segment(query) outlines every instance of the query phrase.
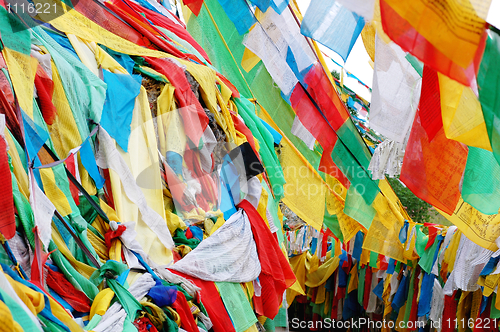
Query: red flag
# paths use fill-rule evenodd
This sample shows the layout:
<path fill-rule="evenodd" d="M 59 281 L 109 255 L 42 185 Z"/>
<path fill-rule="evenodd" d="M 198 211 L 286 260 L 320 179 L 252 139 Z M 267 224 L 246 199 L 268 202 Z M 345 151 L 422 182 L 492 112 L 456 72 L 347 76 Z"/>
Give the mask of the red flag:
<path fill-rule="evenodd" d="M 172 304 L 172 308 L 178 313 L 181 319 L 181 327 L 185 330 L 189 332 L 197 332 L 199 331 L 193 316 L 189 305 L 183 293 L 181 292 L 177 292 L 177 296 L 176 301 Z"/>
<path fill-rule="evenodd" d="M 278 242 L 271 232 L 269 228 L 252 204 L 243 199 L 237 207 L 243 208 L 249 219 L 256 244 L 261 266 L 261 273 L 259 277 L 262 289 L 261 295 L 264 315 L 272 320 L 277 314 L 281 305 L 284 291 L 297 280 L 286 258 L 280 248 Z"/>
<path fill-rule="evenodd" d="M 67 168 L 74 177 L 76 178 L 76 171 L 77 163 L 76 156 L 77 155 L 73 154 L 69 156 L 69 157 L 65 162 Z M 77 205 L 79 205 L 79 191 L 75 184 L 74 183 L 70 181 L 69 183 L 70 187 L 70 190 L 72 197 Z"/>
<path fill-rule="evenodd" d="M 96 2 L 92 0 L 79 0 L 77 4 L 75 4 L 75 9 L 83 15 L 103 28 L 137 45 L 149 48 L 155 48 L 151 41 L 112 13 L 112 12 L 104 7 L 100 2 Z"/>
<path fill-rule="evenodd" d="M 0 180 L 1 184 L 0 189 L 0 231 L 6 239 L 10 239 L 14 236 L 16 231 L 15 216 L 13 198 L 13 193 L 11 173 L 8 161 L 7 150 L 7 145 L 4 138 L 0 136 Z"/>
<path fill-rule="evenodd" d="M 34 82 L 35 85 L 42 115 L 45 121 L 48 125 L 52 124 L 57 114 L 57 110 L 52 101 L 52 98 L 54 90 L 54 84 L 52 80 L 43 69 L 39 64 L 38 66 Z"/>
<path fill-rule="evenodd" d="M 201 289 L 201 299 L 210 318 L 213 324 L 213 328 L 214 332 L 236 332 L 233 325 L 216 287 L 213 281 L 205 281 L 182 273 L 174 270 L 168 270 L 171 272 L 187 279 Z"/>
<path fill-rule="evenodd" d="M 105 2 L 105 5 L 122 18 L 122 19 L 148 39 L 160 49 L 182 59 L 186 58 L 186 55 L 163 39 L 170 40 L 167 36 L 162 35 L 152 27 L 150 23 L 142 16 L 136 12 L 126 4 L 122 2 Z"/>
<path fill-rule="evenodd" d="M 438 228 L 434 227 L 428 227 L 429 236 L 427 244 L 425 248 L 425 250 L 427 250 L 433 245 L 438 234 Z"/>
<path fill-rule="evenodd" d="M 420 111 L 417 111 L 406 149 L 400 179 L 415 195 L 441 210 L 451 215 L 454 211 L 460 197 L 459 185 L 465 168 L 468 150 L 467 147 L 456 141 L 447 139 L 442 128 L 441 128 L 432 141 L 430 141 L 420 119 Z"/>
<path fill-rule="evenodd" d="M 67 302 L 78 312 L 89 312 L 91 307 L 89 298 L 83 292 L 76 289 L 65 277 L 62 273 L 54 271 L 48 268 L 47 281 L 47 285 L 58 294 Z"/>
<path fill-rule="evenodd" d="M 419 105 L 419 109 L 422 126 L 427 133 L 429 141 L 433 140 L 435 136 L 443 126 L 441 113 L 440 94 L 438 76 L 437 72 L 429 66 L 424 66 L 423 72 L 421 93 Z"/>
<path fill-rule="evenodd" d="M 327 121 L 319 112 L 301 85 L 297 85 L 293 91 L 290 100 L 292 107 L 298 116 L 300 121 L 309 132 L 313 135 L 324 150 L 320 161 L 319 170 L 336 178 L 347 188 L 349 187 L 349 181 L 332 160 L 331 154 L 337 140 L 336 134 Z"/>
<path fill-rule="evenodd" d="M 409 52 L 430 67 L 448 76 L 466 86 L 470 86 L 475 78 L 475 71 L 473 62 L 466 68 L 465 68 L 454 62 L 440 51 L 417 31 L 414 27 L 394 10 L 385 0 L 380 0 L 380 7 L 383 29 L 386 34 L 405 51 Z M 483 53 L 481 47 L 485 48 L 480 41 L 475 52 Z M 407 7 L 412 6 L 411 1 L 409 1 Z"/>
<path fill-rule="evenodd" d="M 184 5 L 185 5 L 197 16 L 198 16 L 200 11 L 203 4 L 203 0 L 183 0 Z"/>

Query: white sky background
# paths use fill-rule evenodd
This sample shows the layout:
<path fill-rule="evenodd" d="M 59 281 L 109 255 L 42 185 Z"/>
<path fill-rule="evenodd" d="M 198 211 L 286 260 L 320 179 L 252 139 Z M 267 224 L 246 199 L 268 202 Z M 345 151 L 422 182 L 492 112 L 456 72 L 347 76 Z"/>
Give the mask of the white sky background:
<path fill-rule="evenodd" d="M 488 15 L 487 20 L 487 22 L 496 27 L 500 29 L 500 0 L 492 0 L 492 1 Z"/>
<path fill-rule="evenodd" d="M 373 70 L 369 63 L 370 59 L 364 47 L 361 36 L 357 40 L 344 66 L 345 70 L 349 71 L 370 87 L 372 87 L 373 74 Z M 371 100 L 371 93 L 355 79 L 347 77 L 344 72 L 344 84 L 359 95 L 369 101 Z M 492 0 L 490 9 L 487 20 L 491 24 L 500 29 L 500 0 Z M 340 64 L 343 64 L 343 59 L 336 53 L 318 43 L 320 50 Z M 304 15 L 311 0 L 296 0 L 302 15 Z M 330 71 L 334 69 L 340 73 L 342 69 L 326 57 L 324 58 Z M 404 0 L 408 2 L 412 0 Z"/>

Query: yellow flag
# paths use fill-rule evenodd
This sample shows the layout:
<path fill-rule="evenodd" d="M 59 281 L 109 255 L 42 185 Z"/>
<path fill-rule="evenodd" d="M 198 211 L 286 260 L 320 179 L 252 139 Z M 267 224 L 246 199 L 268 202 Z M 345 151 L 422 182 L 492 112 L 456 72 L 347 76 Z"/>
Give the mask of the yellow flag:
<path fill-rule="evenodd" d="M 484 248 L 494 251 L 498 249 L 495 241 L 500 235 L 500 214 L 488 215 L 482 213 L 460 198 L 455 210 L 451 216 L 444 212 L 437 209 L 437 211 L 458 227 L 461 232 L 467 235 L 470 240 Z"/>
<path fill-rule="evenodd" d="M 32 118 L 33 118 L 33 101 L 35 72 L 38 65 L 38 61 L 29 55 L 21 53 L 5 47 L 2 51 L 4 58 L 8 68 L 14 90 L 20 106 L 22 110 Z"/>
<path fill-rule="evenodd" d="M 261 59 L 251 51 L 249 49 L 245 48 L 245 49 L 241 63 L 242 68 L 247 72 L 251 70 L 259 63 Z"/>
<path fill-rule="evenodd" d="M 467 145 L 476 147 L 491 151 L 492 150 L 479 100 L 471 89 L 442 74 L 438 73 L 440 91 L 441 109 L 444 130 L 447 138 L 458 141 Z"/>
<path fill-rule="evenodd" d="M 13 319 L 12 314 L 7 306 L 4 302 L 0 301 L 0 332 L 22 332 L 23 328 L 14 320 Z"/>
<path fill-rule="evenodd" d="M 296 281 L 292 287 L 292 288 L 287 290 L 286 294 L 287 298 L 287 304 L 290 305 L 298 294 L 304 294 L 303 290 L 305 289 L 306 273 L 306 260 L 308 251 L 290 258 L 290 265 L 296 277 Z M 302 290 L 302 292 L 299 292 L 298 289 Z"/>
<path fill-rule="evenodd" d="M 95 298 L 91 307 L 89 318 L 92 319 L 92 317 L 96 314 L 100 315 L 100 316 L 104 315 L 108 308 L 109 308 L 111 300 L 112 300 L 115 294 L 110 288 L 106 288 L 99 292 Z"/>
<path fill-rule="evenodd" d="M 472 62 L 485 27 L 485 21 L 491 1 L 492 0 L 440 0 L 436 1 L 420 0 L 405 1 L 397 0 L 384 0 L 387 4 L 413 27 L 422 36 L 445 56 L 463 68 L 467 68 Z"/>
<path fill-rule="evenodd" d="M 50 168 L 40 169 L 40 174 L 43 185 L 44 190 L 46 195 L 54 205 L 59 213 L 63 216 L 69 215 L 72 211 L 70 204 L 67 198 L 61 189 L 57 186 L 55 176 L 53 170 Z"/>
<path fill-rule="evenodd" d="M 303 220 L 318 230 L 322 229 L 324 214 L 326 187 L 321 178 L 306 166 L 300 156 L 299 152 L 285 139 L 282 142 L 282 148 L 281 163 L 286 183 L 284 186 L 284 195 L 283 202 L 295 213 Z"/>
<path fill-rule="evenodd" d="M 157 140 L 147 97 L 146 90 L 142 86 L 134 108 L 131 125 L 131 133 L 127 153 L 119 149 L 121 155 L 137 182 L 141 186 L 141 190 L 144 195 L 147 205 L 165 220 L 166 218 L 158 156 Z M 137 233 L 136 239 L 150 257 L 158 264 L 169 264 L 173 258 L 171 252 L 163 245 L 158 237 L 142 218 L 137 205 L 130 200 L 125 192 L 119 176 L 114 170 L 109 169 L 111 187 L 114 199 L 116 213 L 121 221 L 136 221 L 135 229 Z"/>
<path fill-rule="evenodd" d="M 397 222 L 392 213 L 393 212 L 385 214 L 378 211 L 373 220 L 363 243 L 363 248 L 389 257 L 399 261 L 405 261 L 403 254 L 403 246 L 399 240 L 399 233 L 401 228 L 401 224 Z M 388 215 L 392 217 L 392 224 L 388 224 L 389 219 L 386 219 Z M 381 220 L 387 220 L 384 222 Z"/>
<path fill-rule="evenodd" d="M 375 61 L 375 34 L 376 30 L 372 23 L 368 22 L 367 22 L 361 33 L 362 40 L 367 53 L 372 61 Z"/>
<path fill-rule="evenodd" d="M 339 257 L 327 257 L 327 260 L 314 272 L 306 275 L 306 280 L 305 285 L 312 288 L 317 287 L 325 283 L 328 279 L 339 266 L 339 261 L 340 263 Z"/>
<path fill-rule="evenodd" d="M 70 150 L 82 144 L 82 140 L 74 117 L 66 96 L 57 68 L 52 61 L 52 77 L 54 84 L 54 93 L 52 99 L 53 103 L 57 110 L 57 115 L 52 124 L 48 126 L 49 131 L 55 149 L 58 155 L 62 157 L 67 156 Z M 91 195 L 96 195 L 96 189 L 93 181 L 90 177 L 87 171 L 81 162 L 81 158 L 78 156 L 78 167 L 82 185 L 87 192 Z"/>

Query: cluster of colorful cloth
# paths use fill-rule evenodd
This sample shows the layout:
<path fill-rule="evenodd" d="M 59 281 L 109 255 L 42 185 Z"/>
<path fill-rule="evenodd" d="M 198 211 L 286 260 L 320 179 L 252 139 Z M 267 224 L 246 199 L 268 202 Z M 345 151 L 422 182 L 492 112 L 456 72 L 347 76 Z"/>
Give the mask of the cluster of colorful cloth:
<path fill-rule="evenodd" d="M 287 291 L 287 303 L 291 305 L 288 313 L 306 322 L 311 322 L 310 327 L 323 327 L 328 320 L 357 320 L 363 318 L 386 323 L 382 325 L 387 332 L 396 326 L 398 331 L 424 329 L 448 331 L 471 329 L 481 331 L 492 331 L 498 328 L 497 320 L 500 316 L 499 302 L 495 291 L 499 276 L 498 270 L 499 254 L 483 248 L 474 243 L 454 226 L 449 227 L 431 224 L 405 223 L 398 236 L 404 248 L 404 262 L 363 249 L 365 235 L 360 231 L 350 242 L 344 243 L 336 239 L 333 243 L 327 242 L 332 230 L 318 232 L 308 226 L 286 232 L 290 262 L 300 285 L 306 292 L 306 296 L 292 290 Z"/>
<path fill-rule="evenodd" d="M 0 8 L 2 109 L 0 149 L 2 171 L 1 260 L 3 272 L 0 290 L 4 331 L 190 331 L 257 331 L 257 325 L 274 329 L 275 320 L 286 327 L 286 312 L 282 307 L 284 290 L 294 285 L 295 279 L 283 248 L 282 217 L 278 204 L 284 181 L 274 144 L 282 138 L 278 131 L 255 115 L 255 104 L 239 96 L 237 89 L 211 66 L 208 56 L 171 11 L 154 2 L 115 1 L 104 3 L 83 0 L 77 3 L 50 1 L 52 11 L 65 15 L 51 15 L 43 11 L 33 18 L 4 4 Z"/>
<path fill-rule="evenodd" d="M 281 144 L 280 159 L 286 182 L 283 203 L 319 234 L 325 233 L 327 226 L 342 243 L 348 243 L 361 233 L 365 234 L 358 246 L 370 257 L 390 258 L 414 268 L 427 250 L 415 250 L 411 259 L 405 253 L 409 248 L 399 236 L 410 218 L 387 183 L 385 175 L 396 176 L 416 195 L 433 206 L 479 249 L 488 250 L 485 258 L 478 259 L 475 272 L 459 273 L 473 284 L 478 281 L 487 299 L 474 301 L 474 311 L 469 306 L 447 307 L 454 316 L 478 318 L 476 304 L 481 303 L 481 315 L 492 302 L 490 289 L 497 289 L 496 269 L 483 269 L 491 255 L 498 249 L 500 197 L 500 172 L 497 123 L 500 115 L 497 93 L 500 82 L 499 52 L 499 30 L 486 22 L 490 0 L 461 1 L 445 0 L 436 2 L 383 0 L 363 1 L 344 0 L 312 1 L 303 18 L 294 0 L 285 8 L 277 6 L 275 1 L 249 0 L 251 6 L 244 4 L 229 6 L 224 1 L 200 0 L 188 3 L 197 17 L 185 12 L 188 29 L 207 51 L 217 69 L 225 73 L 242 94 L 259 102 L 257 113 L 261 118 L 274 121 L 285 135 Z M 367 126 L 351 116 L 342 102 L 353 104 L 343 86 L 336 90 L 316 44 L 304 35 L 333 50 L 346 61 L 359 35 L 374 67 L 373 87 Z M 320 262 L 328 247 L 317 245 L 311 255 Z M 368 150 L 378 141 L 365 138 L 375 132 L 383 141 L 377 145 L 372 156 Z M 297 230 L 287 240 L 300 238 L 306 242 L 308 230 Z M 452 269 L 447 266 L 438 282 L 443 288 Z M 354 265 L 360 272 L 368 262 L 356 260 Z M 487 287 L 481 284 L 480 273 L 490 278 Z M 458 289 L 468 293 L 472 288 L 458 283 Z M 289 146 L 296 147 L 297 159 L 290 153 Z M 426 234 L 436 236 L 432 226 Z M 447 226 L 438 231 L 444 236 Z M 355 127 L 365 134 L 363 140 Z M 289 250 L 297 247 L 288 242 Z M 316 221 L 323 219 L 323 227 Z"/>

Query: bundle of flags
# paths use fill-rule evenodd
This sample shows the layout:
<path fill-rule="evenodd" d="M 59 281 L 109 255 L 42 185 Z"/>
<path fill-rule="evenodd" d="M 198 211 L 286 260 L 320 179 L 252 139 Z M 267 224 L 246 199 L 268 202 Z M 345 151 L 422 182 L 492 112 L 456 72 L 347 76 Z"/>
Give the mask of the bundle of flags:
<path fill-rule="evenodd" d="M 498 31 L 484 22 L 489 3 L 479 0 L 465 4 L 447 0 L 447 9 L 422 1 L 407 4 L 391 1 L 313 1 L 303 18 L 296 5 L 287 1 L 184 1 L 182 20 L 167 5 L 151 0 L 72 1 L 36 0 L 15 5 L 7 1 L 0 2 L 0 86 L 0 175 L 3 180 L 1 199 L 0 300 L 6 330 L 89 331 L 253 331 L 286 328 L 287 308 L 294 303 L 313 303 L 315 316 L 347 319 L 364 315 L 395 321 L 481 318 L 496 313 L 497 251 L 500 168 L 496 127 Z M 372 52 L 375 72 L 371 105 L 334 81 L 314 39 L 347 58 L 360 33 L 368 53 Z M 414 223 L 385 178 L 384 174 L 397 175 L 411 191 L 444 214 L 456 227 Z M 369 124 L 351 114 L 348 108 L 369 110 Z M 282 211 L 290 209 L 299 221 L 286 220 Z"/>
<path fill-rule="evenodd" d="M 350 241 L 344 242 L 341 235 L 332 222 L 324 220 L 328 225 L 327 231 L 318 232 L 308 226 L 286 232 L 290 261 L 299 282 L 306 291 L 306 295 L 287 290 L 287 302 L 292 313 L 312 330 L 344 325 L 332 325 L 332 321 L 356 322 L 362 328 L 369 328 L 368 321 L 384 330 L 412 331 L 422 329 L 452 331 L 456 329 L 497 329 L 495 323 L 500 316 L 494 284 L 498 277 L 497 270 L 498 258 L 495 252 L 481 247 L 473 242 L 455 226 L 450 227 L 428 223 L 422 224 L 406 221 L 398 236 L 404 247 L 403 260 L 398 260 L 366 250 L 363 246 L 365 241 L 371 241 L 361 231 Z M 485 327 L 483 322 L 489 320 L 494 325 Z"/>
<path fill-rule="evenodd" d="M 223 15 L 224 3 L 215 1 L 204 1 L 204 6 L 197 16 L 186 15 L 188 31 L 207 49 L 215 49 L 212 57 L 217 68 L 227 73 L 244 96 L 258 99 L 261 109 L 256 111 L 261 117 L 273 120 L 308 163 L 307 169 L 317 173 L 325 182 L 325 203 L 307 198 L 318 196 L 306 191 L 299 205 L 285 195 L 283 202 L 311 227 L 316 227 L 304 203 L 317 204 L 315 211 L 324 210 L 323 222 L 334 215 L 337 230 L 336 238 L 348 243 L 360 231 L 365 234 L 362 249 L 403 262 L 404 245 L 398 239 L 399 232 L 410 218 L 385 180 L 384 173 L 398 177 L 417 196 L 433 206 L 475 244 L 486 250 L 496 251 L 500 203 L 499 162 L 495 145 L 495 120 L 499 107 L 496 96 L 499 69 L 494 64 L 499 55 L 498 30 L 486 22 L 490 1 L 477 0 L 465 3 L 452 0 L 441 3 L 386 1 L 333 1 L 312 2 L 303 18 L 294 2 L 282 12 L 250 6 L 245 10 L 256 19 L 251 27 L 242 27 L 239 21 Z M 372 130 L 383 141 L 375 150 L 372 157 L 366 142 L 355 127 L 365 129 L 349 114 L 342 98 L 342 88 L 336 90 L 315 40 L 333 50 L 346 60 L 359 35 L 374 64 L 373 90 L 366 128 Z M 290 168 L 296 168 L 297 162 L 285 160 L 285 153 L 281 161 L 288 187 Z M 276 89 L 264 88 L 276 84 Z"/>

